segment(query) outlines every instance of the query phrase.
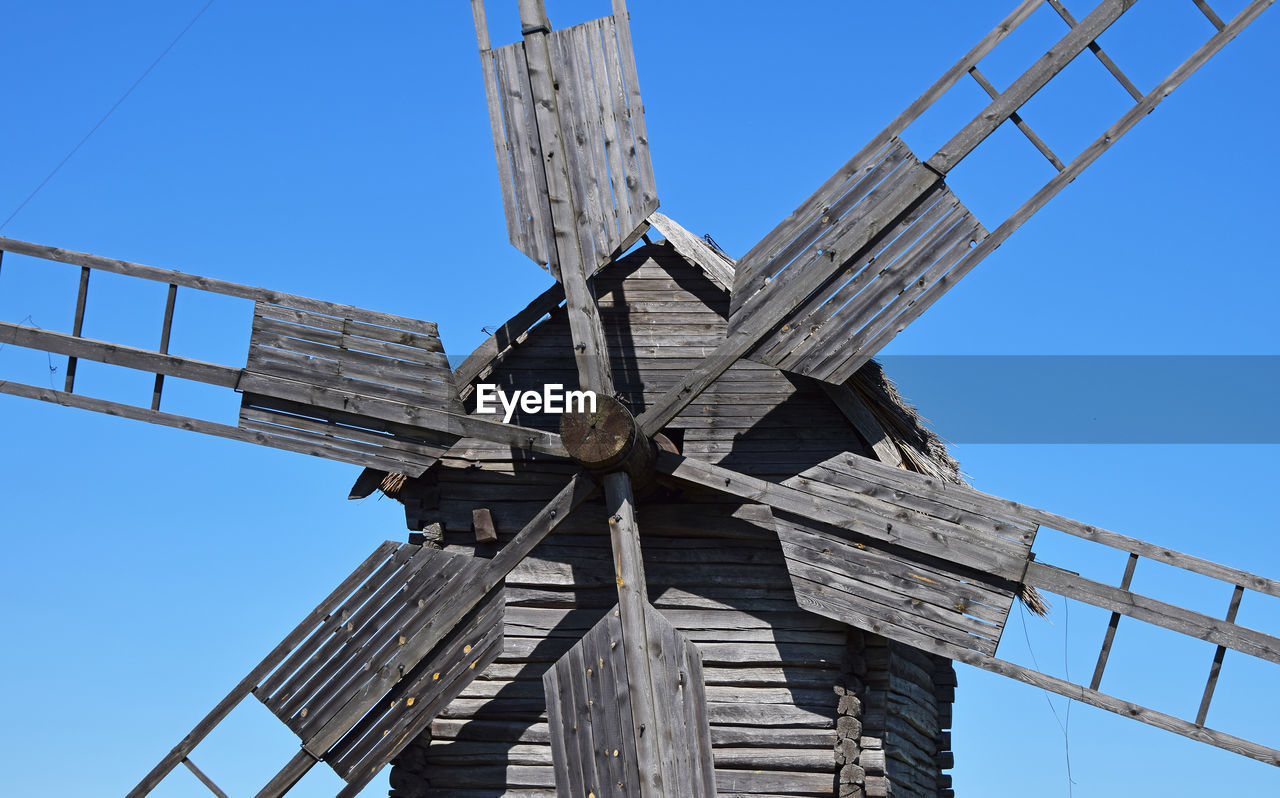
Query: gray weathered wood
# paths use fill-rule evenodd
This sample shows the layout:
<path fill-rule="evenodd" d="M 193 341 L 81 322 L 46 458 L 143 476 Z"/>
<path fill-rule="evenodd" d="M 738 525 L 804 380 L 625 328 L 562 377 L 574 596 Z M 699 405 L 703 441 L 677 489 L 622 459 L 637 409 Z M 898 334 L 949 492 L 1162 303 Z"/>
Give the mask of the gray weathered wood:
<path fill-rule="evenodd" d="M 1220 673 L 1226 650 L 1225 646 L 1219 645 L 1216 649 L 1199 707 L 1197 712 L 1196 725 L 1203 726 L 1207 718 L 1207 715 Z M 1226 618 L 1227 623 L 1234 623 L 1243 593 L 1243 588 L 1237 584 L 1233 590 Z"/>
<path fill-rule="evenodd" d="M 692 263 L 701 268 L 706 275 L 724 289 L 731 291 L 734 286 L 735 271 L 733 262 L 714 250 L 699 238 L 662 213 L 655 211 L 649 217 L 650 222 L 672 246 L 678 252 Z"/>
<path fill-rule="evenodd" d="M 73 329 L 72 336 L 76 338 L 80 337 L 82 333 L 91 269 L 86 266 L 81 268 L 81 272 L 73 321 Z M 74 354 L 66 353 L 72 355 L 68 357 L 66 369 L 65 384 L 64 390 L 69 393 L 73 392 L 77 363 L 77 358 Z"/>
<path fill-rule="evenodd" d="M 173 316 L 176 300 L 177 286 L 172 284 L 168 287 L 165 310 L 162 324 L 160 342 L 158 349 L 159 354 L 167 354 L 170 342 Z M 154 383 L 151 409 L 158 411 L 160 407 L 164 378 L 164 374 L 157 374 Z"/>
<path fill-rule="evenodd" d="M 1113 612 L 1110 618 L 1092 678 L 1090 684 L 1090 689 L 1097 690 L 1100 685 L 1121 615 L 1121 612 Z M 1133 553 L 1128 558 L 1120 586 L 1122 590 L 1128 590 L 1131 584 L 1138 557 Z"/>
<path fill-rule="evenodd" d="M 217 784 L 200 769 L 188 758 L 183 757 L 182 763 L 192 774 L 218 798 L 228 798 L 227 794 L 217 786 Z"/>
<path fill-rule="evenodd" d="M 1090 50 L 1110 73 L 1116 78 L 1135 101 L 1141 101 L 1143 94 L 1119 68 L 1115 63 L 1101 48 L 1095 40 L 1088 45 Z M 1061 0 L 1049 0 L 1050 4 L 1059 15 L 1068 25 L 1073 27 L 1077 24 L 1076 20 L 1065 7 Z M 1215 26 L 1220 30 L 1224 26 L 1219 19 Z M 1203 4 L 1203 0 L 1194 0 L 1199 4 Z M 1208 6 L 1201 5 L 1202 10 Z"/>
<path fill-rule="evenodd" d="M 302 749 L 289 760 L 255 796 L 255 798 L 278 798 L 288 792 L 319 761 L 304 749 Z"/>
<path fill-rule="evenodd" d="M 1020 115 L 1015 110 L 1008 117 L 1032 144 L 1051 164 L 1058 171 L 1064 170 L 1064 164 L 1038 134 L 1036 134 Z M 999 92 L 981 72 L 976 65 L 970 69 L 969 73 L 985 92 L 994 100 L 999 96 Z"/>

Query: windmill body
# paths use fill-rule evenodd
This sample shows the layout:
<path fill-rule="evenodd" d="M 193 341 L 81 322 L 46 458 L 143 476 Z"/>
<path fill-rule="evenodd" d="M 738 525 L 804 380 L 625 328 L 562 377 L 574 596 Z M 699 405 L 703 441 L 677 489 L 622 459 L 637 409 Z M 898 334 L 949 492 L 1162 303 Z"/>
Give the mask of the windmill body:
<path fill-rule="evenodd" d="M 762 476 L 766 480 L 772 479 L 776 482 L 793 478 L 810 466 L 814 466 L 813 462 L 795 462 L 795 466 L 805 466 L 805 468 L 798 468 L 794 470 L 786 469 L 778 473 L 757 473 L 750 464 L 753 459 L 753 452 L 768 451 L 771 444 L 765 443 L 763 448 L 756 448 L 756 441 L 753 441 L 753 432 L 763 437 L 764 441 L 768 441 L 768 435 L 764 432 L 769 427 L 767 423 L 758 424 L 753 427 L 744 429 L 746 440 L 738 439 L 728 447 L 728 452 L 724 452 L 724 447 L 717 443 L 717 436 L 704 436 L 705 439 L 699 439 L 698 433 L 690 437 L 691 428 L 688 424 L 683 426 L 672 420 L 671 424 L 662 424 L 662 428 L 674 428 L 685 430 L 684 434 L 678 434 L 676 443 L 683 456 L 693 457 L 695 451 L 700 460 L 708 461 L 718 468 L 731 468 L 733 473 L 748 476 Z M 644 329 L 645 319 L 636 317 L 641 314 L 631 313 L 630 309 L 625 319 L 618 319 L 616 315 L 610 320 L 604 309 L 608 304 L 607 291 L 603 291 L 604 284 L 611 275 L 618 275 L 613 279 L 621 279 L 622 263 L 612 265 L 613 273 L 600 273 L 596 287 L 596 294 L 602 301 L 600 308 L 600 314 L 604 315 L 603 322 L 606 340 L 613 336 L 616 341 L 621 341 L 621 336 L 630 336 L 630 341 L 613 357 L 612 368 L 613 377 L 621 386 L 625 386 L 627 377 L 633 378 L 643 373 L 644 369 L 635 364 L 628 364 L 628 357 L 633 360 L 640 352 L 644 352 L 644 334 L 653 331 Z M 453 514 L 449 519 L 449 523 L 444 524 L 445 529 L 453 530 L 460 528 L 465 529 L 469 520 L 472 525 L 476 523 L 475 511 L 482 508 L 492 510 L 492 518 L 499 534 L 499 541 L 506 541 L 506 535 L 512 534 L 513 530 L 518 529 L 518 519 L 503 515 L 503 508 L 498 502 L 486 501 L 480 507 L 478 502 L 467 500 L 466 487 L 466 479 L 459 479 L 458 493 L 439 492 L 440 500 L 435 510 L 442 511 L 447 511 Z M 662 494 L 662 498 L 653 501 L 654 505 L 662 507 L 678 507 L 688 496 L 698 496 L 699 492 L 713 487 L 706 482 L 709 478 L 723 479 L 723 471 L 698 471 L 692 466 L 687 463 L 683 465 L 673 456 L 659 455 L 659 469 L 667 469 L 663 472 L 676 479 L 676 483 L 671 479 L 658 480 L 663 483 L 657 486 L 657 491 L 677 492 L 674 497 L 670 494 Z M 717 291 L 722 291 L 714 285 L 714 278 L 704 270 L 695 270 L 691 263 L 698 258 L 694 257 L 690 260 L 683 260 L 674 265 L 669 264 L 665 266 L 658 263 L 658 271 L 666 273 L 666 278 L 653 271 L 653 266 L 645 265 L 659 262 L 661 257 L 655 257 L 651 260 L 648 259 L 653 252 L 649 254 L 642 257 L 631 256 L 635 258 L 627 268 L 635 266 L 636 272 L 626 279 L 636 278 L 639 282 L 645 279 L 677 279 L 673 272 L 684 273 L 684 281 L 685 285 L 680 288 L 684 288 L 700 281 L 701 288 L 694 290 L 695 300 L 706 306 L 714 308 L 714 301 L 706 294 L 710 290 L 710 295 L 715 296 Z M 503 375 L 503 368 L 515 369 L 516 371 L 508 371 L 506 378 L 517 380 L 521 378 L 516 374 L 518 362 L 523 357 L 535 356 L 539 346 L 545 346 L 544 341 L 555 341 L 567 346 L 569 329 L 563 329 L 572 325 L 562 325 L 562 329 L 556 330 L 556 319 L 553 312 L 553 318 L 537 336 L 532 334 L 521 342 L 521 347 L 512 348 L 511 352 L 503 356 L 502 362 L 498 362 L 494 367 L 493 374 Z M 836 523 L 842 516 L 840 507 L 832 506 L 821 502 L 826 500 L 818 495 L 822 492 L 822 488 L 807 485 L 802 482 L 798 483 L 793 479 L 785 485 L 786 491 L 778 491 L 776 495 L 773 488 L 768 488 L 767 501 L 772 504 L 774 512 L 786 512 L 785 507 L 792 507 L 793 511 L 796 506 L 794 502 L 801 501 L 813 501 L 815 496 L 823 499 L 818 502 L 818 511 L 827 512 L 827 515 L 822 515 L 823 523 Z M 717 348 L 717 338 L 724 337 L 724 329 L 717 328 L 717 324 L 723 324 L 726 313 L 721 312 L 713 314 L 720 322 L 709 318 L 703 322 L 695 322 L 695 324 L 707 324 L 711 325 L 702 329 L 687 330 L 681 329 L 680 336 L 689 338 L 690 342 L 680 346 L 700 347 L 704 350 Z M 753 370 L 772 375 L 771 379 L 784 379 L 791 387 L 791 391 L 796 391 L 795 384 L 791 379 L 783 377 L 781 372 L 768 366 L 751 365 L 744 361 L 741 365 L 734 364 L 726 366 L 722 373 L 708 375 L 710 387 L 706 389 L 714 395 L 714 389 L 720 385 L 722 380 L 726 380 L 726 384 L 733 383 L 733 375 L 736 371 Z M 448 427 L 439 427 L 444 421 L 423 421 L 428 425 L 427 429 L 445 436 L 452 436 L 453 442 L 465 441 L 465 436 L 478 428 L 472 427 L 467 429 Z M 560 368 L 566 370 L 566 382 L 572 382 L 572 376 L 575 371 L 581 373 L 582 363 L 577 361 L 576 368 L 572 361 L 563 360 L 563 348 L 560 349 L 561 355 L 548 360 L 537 368 Z M 736 494 L 731 492 L 726 494 L 722 491 L 711 495 L 717 497 L 709 503 L 726 502 L 730 505 L 742 505 L 742 503 L 752 503 L 758 507 L 760 502 L 742 502 L 745 497 L 740 492 Z M 844 446 L 844 451 L 863 455 L 867 454 L 868 443 L 864 433 L 860 436 L 856 435 L 850 439 L 849 446 Z M 696 647 L 702 644 L 697 638 L 698 632 L 693 625 L 684 627 L 673 618 L 672 622 L 685 638 L 692 640 Z M 1066 523 L 1066 519 L 1053 519 L 1043 514 L 1036 514 L 1032 511 L 1032 515 L 1023 514 L 1019 515 L 1020 519 L 1029 519 L 1034 521 L 1033 525 L 1042 525 L 1049 521 L 1053 523 Z M 488 699 L 495 698 L 483 695 L 483 680 L 472 683 L 472 689 L 479 690 L 475 698 L 464 697 L 460 699 L 462 707 L 466 707 L 468 699 L 473 702 L 478 698 L 484 699 L 483 703 L 488 703 Z M 1243 642 L 1235 638 L 1225 639 L 1220 636 L 1214 640 L 1226 639 L 1226 644 L 1231 647 L 1246 646 L 1258 646 L 1267 647 L 1264 639 L 1261 643 L 1256 640 L 1251 643 L 1252 638 Z M 527 479 L 532 472 L 523 465 L 511 465 L 508 470 L 514 475 L 513 480 Z M 447 532 L 447 542 L 453 547 L 462 546 L 471 550 L 467 555 L 475 556 L 475 545 L 463 546 L 463 541 L 457 538 L 457 532 Z M 637 490 L 640 496 L 636 503 L 640 508 L 640 528 L 645 530 L 645 534 L 649 535 L 649 530 L 645 520 L 645 496 Z M 822 634 L 823 628 L 829 631 L 829 627 L 817 614 L 809 618 L 809 624 L 813 624 L 814 634 Z M 825 424 L 822 429 L 850 429 L 850 420 L 846 417 L 843 422 L 839 417 L 838 408 L 832 427 L 827 428 Z M 433 405 L 428 408 L 434 412 L 442 412 L 451 420 L 458 409 L 452 406 L 448 407 Z M 692 407 L 698 406 L 695 399 L 690 405 L 678 407 L 673 415 L 673 419 L 685 418 L 682 414 L 688 415 Z M 801 698 L 796 692 L 797 688 L 792 685 L 791 694 L 786 700 L 787 706 L 799 706 Z M 632 401 L 636 401 L 636 408 L 646 405 L 652 405 L 655 399 L 651 396 L 641 396 L 637 398 L 632 395 Z M 43 347 L 50 351 L 60 351 L 57 347 L 64 346 L 64 342 L 56 343 L 56 346 L 50 344 L 50 338 L 40 338 L 41 345 L 36 348 Z M 463 751 L 467 745 L 454 745 L 453 752 L 460 756 L 464 761 L 466 757 L 475 756 L 475 752 L 469 752 Z M 666 590 L 660 594 L 657 589 L 650 589 L 649 600 L 659 604 L 663 601 L 662 596 L 667 596 Z M 429 498 L 425 494 L 417 500 L 417 509 L 424 511 L 430 510 Z M 645 555 L 648 561 L 660 562 L 663 556 L 657 555 L 648 548 L 644 548 Z M 599 610 L 598 603 L 593 599 L 586 599 L 583 610 Z M 678 539 L 678 535 L 671 535 L 663 534 L 663 526 L 658 525 L 654 540 L 670 537 Z M 765 790 L 765 792 L 772 792 L 777 789 L 776 786 L 763 786 L 760 782 L 749 789 Z M 724 703 L 723 701 L 713 701 L 717 698 L 723 698 L 723 694 L 709 693 L 707 697 L 711 704 Z M 746 525 L 762 526 L 768 529 L 768 524 L 761 524 L 758 516 L 753 519 L 746 520 Z M 838 437 L 824 436 L 821 443 L 823 447 L 835 443 Z M 557 524 L 562 526 L 562 532 L 571 533 L 572 525 L 566 521 L 557 521 Z M 830 413 L 833 405 L 831 397 L 827 397 L 823 402 L 818 402 Z M 531 486 L 530 496 L 546 489 L 538 484 L 535 478 L 535 484 Z M 691 364 L 682 364 L 674 370 L 686 371 L 691 368 L 695 370 L 698 366 Z M 778 628 L 777 624 L 769 624 L 773 630 L 759 634 L 770 635 L 776 638 Z M 556 628 L 543 629 L 543 633 L 549 635 L 548 639 L 556 638 L 557 634 L 553 634 L 554 629 L 558 629 L 562 626 L 556 626 Z M 549 450 L 555 450 L 550 442 L 540 453 L 544 455 L 554 455 Z M 681 352 L 678 347 L 667 351 L 669 355 L 690 354 L 690 352 Z M 577 566 L 573 564 L 573 556 L 566 557 L 571 571 L 577 571 Z M 780 396 L 782 403 L 779 407 L 771 407 L 771 412 L 781 410 L 786 401 L 786 397 Z M 294 401 L 298 397 L 289 397 L 275 396 L 273 400 Z M 520 756 L 541 756 L 538 752 L 522 751 Z M 946 680 L 945 669 L 937 669 L 938 678 Z M 572 341 L 580 341 L 581 330 L 575 330 Z M 525 567 L 524 563 L 516 566 L 511 574 L 520 574 L 520 567 Z M 800 588 L 792 584 L 797 599 L 801 597 Z M 650 588 L 654 588 L 655 575 L 649 574 Z M 752 355 L 756 360 L 764 356 L 763 352 L 757 351 Z M 529 567 L 533 567 L 538 557 L 526 561 Z M 809 384 L 804 390 L 814 394 L 813 384 Z M 825 395 L 826 389 L 819 388 L 815 396 Z M 793 443 L 787 447 L 787 451 L 796 451 L 797 446 Z M 778 360 L 775 365 L 787 366 L 787 360 Z M 462 474 L 477 470 L 484 471 L 484 467 L 479 469 L 463 469 Z M 774 519 L 773 534 L 778 536 L 776 519 Z M 723 685 L 715 685 L 708 679 L 708 688 L 717 687 L 723 687 Z M 529 420 L 530 428 L 538 428 L 539 424 Z M 925 657 L 923 661 L 926 666 L 932 661 L 930 657 Z M 805 441 L 804 436 L 797 434 L 796 439 L 801 442 Z M 581 617 L 575 617 L 572 623 L 582 623 Z M 662 380 L 658 379 L 654 384 L 665 387 Z M 461 461 L 467 461 L 467 456 L 464 452 L 460 457 Z M 783 551 L 786 551 L 786 538 L 783 534 Z M 956 652 L 948 649 L 948 656 L 956 656 Z M 752 497 L 757 499 L 765 494 L 754 493 Z M 675 240 L 679 237 L 668 233 L 668 238 Z M 983 564 L 976 561 L 969 567 L 976 567 Z M 570 310 L 572 310 L 574 300 L 571 294 L 570 301 Z M 742 770 L 741 767 L 728 767 L 728 770 Z M 740 786 L 745 789 L 749 787 L 745 780 Z M 708 338 L 703 341 L 698 338 L 699 333 Z M 506 662 L 506 665 L 516 665 L 516 660 Z M 445 461 L 439 468 L 450 468 Z M 644 424 L 645 415 L 640 415 L 641 424 Z M 573 626 L 576 635 L 582 629 Z M 717 782 L 721 783 L 721 776 L 717 771 Z M 807 452 L 803 459 L 808 460 L 811 452 Z M 412 480 L 403 487 L 410 487 L 414 484 Z M 708 313 L 704 309 L 693 315 Z M 476 455 L 476 460 L 484 460 L 483 456 Z M 515 637 L 521 637 L 521 635 L 512 635 L 508 633 L 508 638 Z M 626 293 L 626 286 L 622 283 L 621 290 Z M 369 462 L 373 466 L 384 466 L 388 464 L 376 464 Z M 535 611 L 545 607 L 531 606 Z M 773 462 L 782 462 L 774 457 L 770 457 Z M 516 484 L 511 486 L 517 495 L 521 491 L 515 491 Z M 1040 577 L 1047 580 L 1047 571 Z M 437 441 L 443 446 L 449 441 Z M 439 456 L 439 452 L 432 452 L 431 456 Z M 583 505 L 582 510 L 586 510 L 591 505 Z M 712 723 L 713 731 L 717 724 L 713 719 Z M 583 552 L 579 552 L 581 556 L 586 556 L 585 547 Z M 1234 635 L 1234 631 L 1229 629 L 1227 634 Z M 539 784 L 544 790 L 549 785 Z M 631 371 L 627 370 L 629 366 L 636 366 Z M 463 444 L 463 452 L 467 451 L 466 444 Z M 1256 585 L 1250 584 L 1251 589 L 1257 589 Z M 603 538 L 598 538 L 595 542 L 603 542 Z M 405 495 L 411 498 L 412 490 Z M 492 498 L 494 493 L 490 492 L 487 497 Z M 554 473 L 554 469 L 550 469 L 546 473 Z M 556 561 L 556 557 L 550 557 L 550 561 Z M 724 778 L 736 778 L 736 776 L 724 776 Z M 561 474 L 561 485 L 563 482 L 564 474 Z M 679 581 L 668 577 L 673 583 Z M 1143 557 L 1148 556 L 1146 551 L 1143 551 Z M 538 474 L 543 473 L 539 465 Z M 442 721 L 449 721 L 448 717 L 444 717 Z M 530 345 L 530 348 L 525 349 L 523 345 Z M 449 421 L 449 424 L 456 424 L 456 421 Z M 814 475 L 810 475 L 805 478 L 812 479 Z M 780 565 L 775 559 L 773 565 Z M 663 547 L 659 546 L 659 550 L 666 551 Z M 698 292 L 703 292 L 703 296 L 698 296 Z M 718 455 L 724 455 L 723 459 L 719 459 Z M 751 375 L 750 379 L 755 379 L 755 375 Z M 787 424 L 783 424 L 782 428 L 787 428 Z M 757 492 L 759 488 L 750 488 Z M 599 553 L 603 556 L 603 547 Z M 908 494 L 913 488 L 908 487 Z M 561 566 L 567 563 L 562 560 Z M 508 583 L 508 594 L 511 587 Z M 801 451 L 805 446 L 799 446 Z M 531 460 L 537 460 L 535 455 Z M 1235 660 L 1229 660 L 1229 665 Z M 517 679 L 513 684 L 519 684 Z M 265 396 L 260 392 L 258 396 Z M 660 403 L 660 396 L 656 402 Z M 440 415 L 432 417 L 438 419 Z M 511 462 L 525 462 L 520 460 Z M 1265 569 L 1258 569 L 1265 573 Z M 532 637 L 539 637 L 535 633 Z M 809 772 L 801 770 L 795 772 Z M 731 304 L 730 311 L 734 310 Z M 780 338 L 777 343 L 782 343 Z M 750 485 L 755 483 L 745 482 Z M 475 704 L 470 705 L 475 709 Z M 79 333 L 78 329 L 73 333 Z M 250 408 L 256 407 L 261 410 L 257 405 Z M 267 410 L 279 410 L 277 408 Z M 331 406 L 329 410 L 335 410 Z M 241 424 L 245 423 L 241 418 Z M 792 429 L 800 429 L 793 426 Z M 833 452 L 834 456 L 839 452 Z M 909 483 L 913 486 L 917 483 Z M 536 510 L 535 506 L 530 510 Z M 450 539 L 448 535 L 454 535 Z M 675 546 L 675 550 L 681 547 Z M 1128 587 L 1128 579 L 1125 586 Z M 945 692 L 945 684 L 942 691 Z M 464 740 L 458 740 L 461 744 Z M 724 783 L 720 787 L 724 789 Z M 541 629 L 536 626 L 530 627 Z M 386 430 L 379 430 L 380 433 Z M 647 273 L 645 269 L 650 269 Z M 639 334 L 635 331 L 639 329 Z M 374 418 L 378 418 L 375 413 Z M 418 479 L 423 479 L 420 475 Z M 700 484 L 699 480 L 704 480 Z M 764 557 L 763 552 L 760 556 Z M 794 570 L 791 575 L 794 576 Z M 1124 622 L 1128 624 L 1129 620 Z M 933 679 L 933 673 L 930 678 Z M 1249 596 L 1253 596 L 1253 592 Z"/>

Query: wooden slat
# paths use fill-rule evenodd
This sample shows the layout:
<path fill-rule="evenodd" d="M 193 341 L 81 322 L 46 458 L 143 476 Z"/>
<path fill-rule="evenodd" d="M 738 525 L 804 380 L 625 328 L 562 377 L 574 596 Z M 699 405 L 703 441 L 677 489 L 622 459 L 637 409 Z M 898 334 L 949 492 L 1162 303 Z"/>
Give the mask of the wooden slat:
<path fill-rule="evenodd" d="M 462 691 L 502 649 L 503 591 L 495 590 L 479 604 L 391 691 L 329 752 L 326 759 L 337 773 L 357 790 L 366 783 L 428 724 L 432 718 Z"/>
<path fill-rule="evenodd" d="M 386 540 L 336 588 L 291 632 L 195 726 L 191 732 L 160 761 L 126 797 L 139 798 L 146 795 L 204 739 L 255 687 L 266 676 L 332 612 L 371 574 L 400 548 L 401 544 Z"/>
<path fill-rule="evenodd" d="M 176 299 L 177 286 L 171 284 L 168 288 L 165 309 L 162 324 L 160 342 L 158 350 L 160 354 L 168 354 L 171 335 L 172 322 Z M 151 409 L 156 411 L 160 409 L 164 375 L 157 373 L 154 385 Z"/>
<path fill-rule="evenodd" d="M 219 788 L 217 784 L 201 770 L 188 758 L 184 757 L 182 763 L 194 776 L 218 798 L 228 798 L 227 794 Z"/>
<path fill-rule="evenodd" d="M 1015 110 L 1008 117 L 1032 144 L 1051 164 L 1057 170 L 1061 172 L 1064 168 L 1064 164 L 1038 134 L 1036 134 L 1020 115 Z M 999 96 L 999 92 L 981 72 L 976 65 L 970 69 L 969 73 L 985 92 L 994 100 Z"/>
<path fill-rule="evenodd" d="M 403 465 L 394 460 L 356 453 L 313 441 L 301 441 L 252 429 L 241 428 L 90 397 L 9 381 L 0 382 L 0 392 L 61 405 L 202 433 L 364 466 L 397 470 Z"/>
<path fill-rule="evenodd" d="M 629 26 L 629 19 L 623 0 L 612 0 L 613 16 L 602 20 L 605 41 L 610 45 L 616 40 L 617 63 L 620 68 L 621 83 L 625 88 L 627 103 L 627 116 L 631 129 L 631 145 L 635 153 L 636 164 L 633 171 L 628 160 L 628 177 L 634 177 L 639 198 L 632 200 L 631 205 L 637 219 L 643 219 L 658 207 L 653 171 L 633 46 Z"/>
<path fill-rule="evenodd" d="M 319 761 L 303 748 L 293 756 L 268 782 L 256 795 L 255 798 L 278 798 L 288 792 Z"/>
<path fill-rule="evenodd" d="M 1216 649 L 1199 707 L 1197 712 L 1196 725 L 1203 726 L 1207 718 L 1207 715 L 1220 673 L 1226 650 L 1226 646 L 1220 645 Z M 1227 623 L 1234 623 L 1243 594 L 1243 588 L 1237 584 L 1233 590 L 1226 618 Z"/>
<path fill-rule="evenodd" d="M 1090 684 L 1090 689 L 1097 690 L 1100 685 L 1121 615 L 1121 612 L 1113 612 L 1110 618 L 1092 678 Z M 1131 584 L 1138 558 L 1138 555 L 1131 554 L 1128 558 L 1120 586 L 1122 590 L 1128 590 Z"/>
<path fill-rule="evenodd" d="M 505 138 L 502 103 L 495 65 L 495 55 L 491 51 L 489 34 L 483 0 L 470 0 L 480 57 L 491 130 L 507 227 L 510 234 L 521 229 L 516 212 L 516 195 L 513 187 L 509 145 Z M 524 250 L 524 235 L 519 243 L 514 242 L 519 249 Z"/>
<path fill-rule="evenodd" d="M 552 757 L 559 795 L 641 795 L 643 783 L 667 796 L 715 796 L 715 785 L 711 765 L 711 745 L 699 652 L 656 609 L 646 607 L 646 624 L 651 643 L 652 666 L 660 672 L 653 678 L 656 725 L 648 726 L 638 739 L 632 728 L 630 700 L 637 695 L 627 674 L 628 660 L 622 649 L 625 637 L 618 607 L 608 613 L 543 676 L 549 716 Z M 655 746 L 654 772 L 644 773 L 645 764 L 636 746 L 646 735 Z"/>
<path fill-rule="evenodd" d="M 620 241 L 609 193 L 611 189 L 599 120 L 590 118 L 588 107 L 589 96 L 594 94 L 589 49 L 586 38 L 587 30 L 593 26 L 588 23 L 551 32 L 547 39 L 552 57 L 552 70 L 557 82 L 557 98 L 560 121 L 568 162 L 570 183 L 575 193 L 578 233 L 583 256 L 592 256 L 588 272 L 593 272 L 607 261 L 610 254 Z"/>
<path fill-rule="evenodd" d="M 73 328 L 72 337 L 81 338 L 91 271 L 87 266 L 82 268 L 81 272 L 73 321 Z M 73 392 L 77 363 L 76 355 L 70 355 L 67 362 L 64 390 L 69 393 Z"/>
<path fill-rule="evenodd" d="M 623 148 L 630 144 L 630 127 L 625 117 L 619 117 L 604 44 L 604 20 L 597 20 L 584 26 L 592 69 L 594 97 L 591 106 L 598 122 L 603 151 L 607 164 L 611 202 L 619 235 L 624 239 L 627 233 L 645 220 L 640 208 L 632 207 L 626 168 L 623 157 Z M 626 246 L 620 238 L 618 246 Z M 613 47 L 607 49 L 612 54 Z"/>

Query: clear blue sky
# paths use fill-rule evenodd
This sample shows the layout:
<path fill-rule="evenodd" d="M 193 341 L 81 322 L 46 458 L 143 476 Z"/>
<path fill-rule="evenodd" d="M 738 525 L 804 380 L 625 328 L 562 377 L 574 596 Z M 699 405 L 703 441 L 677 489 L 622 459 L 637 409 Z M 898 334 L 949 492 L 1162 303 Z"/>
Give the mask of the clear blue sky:
<path fill-rule="evenodd" d="M 467 3 L 217 3 L 1 234 L 438 321 L 449 354 L 462 356 L 550 281 L 507 243 Z M 399 504 L 345 499 L 355 467 L 2 396 L 0 495 L 4 508 L 0 590 L 10 621 L 0 664 L 0 795 L 121 795 L 379 540 L 405 536 Z M 1270 11 L 886 350 L 892 354 L 1279 354 L 1274 306 L 1280 278 L 1274 244 L 1280 12 Z M 662 211 L 740 255 L 1004 16 L 1014 2 L 681 3 L 633 1 L 633 27 Z M 962 445 L 953 449 L 977 487 L 1264 575 L 1280 577 L 1274 510 L 1277 445 Z M 20 0 L 5 7 L 5 120 L 0 129 L 0 220 L 18 206 L 201 8 L 204 2 Z M 1280 794 L 1279 770 L 1076 704 L 1066 734 L 1077 796 Z M 954 728 L 956 790 L 966 796 L 1068 795 L 1064 736 L 1040 691 L 963 667 Z M 1105 688 L 1181 715 L 1193 714 L 1213 650 L 1122 627 Z M 1191 2 L 1146 2 L 1101 42 L 1144 90 L 1211 31 Z M 252 700 L 194 758 L 233 794 L 249 793 L 295 750 L 291 735 Z M 1121 110 L 1125 96 L 1090 62 L 1024 115 L 1061 154 L 1069 157 Z M 990 228 L 1048 169 L 1029 146 L 1009 135 L 987 158 L 954 178 L 955 190 Z M 1210 723 L 1278 745 L 1276 669 L 1229 653 Z M 74 303 L 75 270 L 54 265 L 45 279 L 13 258 L 0 277 L 0 319 L 66 330 Z M 1090 672 L 1106 615 L 1059 602 L 1053 624 L 1027 620 L 1034 656 L 1047 671 Z M 85 334 L 151 345 L 158 331 L 164 293 L 134 295 L 107 280 L 94 286 Z M 180 306 L 174 352 L 240 363 L 247 328 L 215 326 L 218 307 Z M 972 113 L 978 87 L 970 85 L 907 138 L 921 152 Z M 1141 570 L 1134 586 L 1165 587 L 1197 610 L 1223 613 L 1228 595 Z M 1124 556 L 1071 564 L 1075 549 L 1046 542 L 1045 558 L 1118 582 Z M 8 346 L 0 351 L 0 377 L 47 381 L 47 363 Z M 1063 32 L 1045 8 L 1007 52 L 1036 53 Z M 548 3 L 559 27 L 608 13 L 606 0 Z M 1249 595 L 1240 619 L 1276 633 L 1280 603 Z M 111 397 L 146 402 L 148 381 L 114 382 L 81 366 Z M 495 44 L 515 39 L 514 2 L 489 4 Z M 1274 400 L 1244 407 L 1223 402 L 1192 423 L 1213 426 L 1226 414 L 1274 414 Z M 174 392 L 175 407 L 234 417 L 234 404 Z M 1021 619 L 1014 613 L 1000 654 L 1027 663 Z M 338 779 L 319 767 L 295 794 L 332 795 Z M 982 68 L 1001 87 L 1015 76 L 1014 59 L 994 58 Z M 177 772 L 161 795 L 201 795 L 193 779 Z M 1226 17 L 1244 0 L 1215 0 Z"/>

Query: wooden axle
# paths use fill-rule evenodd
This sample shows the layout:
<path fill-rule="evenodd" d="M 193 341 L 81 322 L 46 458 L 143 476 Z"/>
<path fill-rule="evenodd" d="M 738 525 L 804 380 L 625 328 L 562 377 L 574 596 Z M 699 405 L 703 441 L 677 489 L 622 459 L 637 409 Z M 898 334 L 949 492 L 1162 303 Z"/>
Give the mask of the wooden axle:
<path fill-rule="evenodd" d="M 570 457 L 594 475 L 619 472 L 626 472 L 638 487 L 652 483 L 654 476 L 655 444 L 643 435 L 633 415 L 621 401 L 609 396 L 597 395 L 595 410 L 581 410 L 562 414 L 560 426 L 561 435 Z"/>

